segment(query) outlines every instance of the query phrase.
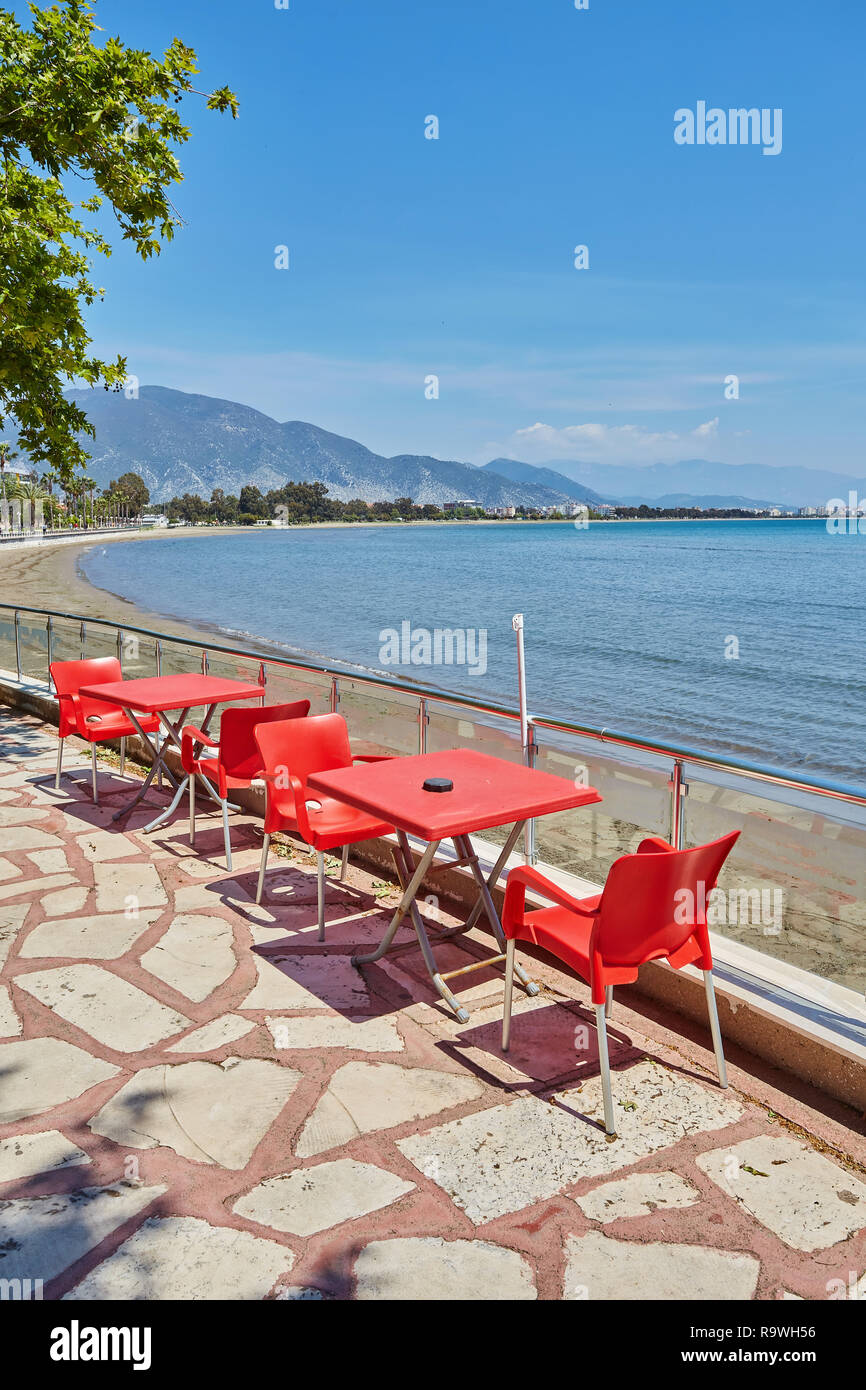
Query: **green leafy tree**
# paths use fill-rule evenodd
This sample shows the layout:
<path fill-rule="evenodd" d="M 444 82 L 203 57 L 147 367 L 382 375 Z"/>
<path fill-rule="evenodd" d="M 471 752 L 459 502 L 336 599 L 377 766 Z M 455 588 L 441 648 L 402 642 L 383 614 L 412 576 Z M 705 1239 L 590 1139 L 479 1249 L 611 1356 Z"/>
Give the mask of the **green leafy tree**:
<path fill-rule="evenodd" d="M 255 519 L 263 519 L 268 515 L 270 508 L 258 487 L 254 485 L 244 485 L 240 492 L 239 503 L 240 513 L 252 516 Z"/>
<path fill-rule="evenodd" d="M 138 516 L 150 500 L 149 490 L 142 477 L 136 473 L 131 471 L 123 474 L 116 480 L 111 480 L 103 495 L 114 501 L 122 501 L 132 515 Z"/>
<path fill-rule="evenodd" d="M 205 96 L 208 108 L 237 114 L 237 100 L 228 87 L 202 94 L 191 85 L 197 71 L 194 50 L 175 38 L 161 60 L 110 37 L 97 46 L 94 10 L 83 0 L 62 0 L 48 9 L 30 4 L 31 24 L 26 28 L 10 10 L 0 10 L 0 261 L 4 268 L 0 299 L 0 428 L 9 417 L 18 422 L 19 440 L 35 462 L 48 464 L 67 482 L 89 457 L 77 435 L 95 433 L 82 408 L 62 394 L 75 380 L 119 390 L 128 374 L 124 357 L 108 363 L 92 355 L 83 311 L 105 292 L 91 280 L 91 253 L 111 254 L 111 245 L 92 220 L 105 199 L 112 209 L 122 235 L 144 260 L 158 253 L 183 221 L 168 196 L 172 185 L 183 179 L 175 150 L 190 137 L 176 107 L 187 92 Z M 74 203 L 65 191 L 64 179 L 93 184 L 94 195 Z"/>

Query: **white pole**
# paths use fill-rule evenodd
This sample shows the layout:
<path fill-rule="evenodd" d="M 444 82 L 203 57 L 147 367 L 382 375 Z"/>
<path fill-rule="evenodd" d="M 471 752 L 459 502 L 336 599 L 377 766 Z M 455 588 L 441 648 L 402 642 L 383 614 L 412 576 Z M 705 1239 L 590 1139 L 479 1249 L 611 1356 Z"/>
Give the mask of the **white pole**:
<path fill-rule="evenodd" d="M 517 650 L 521 738 L 524 762 L 527 767 L 533 766 L 533 750 L 531 745 L 526 696 L 525 657 L 524 636 L 524 614 L 515 614 L 512 619 L 512 625 L 517 637 Z M 524 855 L 527 863 L 532 864 L 535 860 L 534 821 L 530 819 L 526 823 L 524 831 Z"/>
<path fill-rule="evenodd" d="M 519 613 L 512 617 L 512 626 L 517 636 L 517 652 L 520 720 L 521 724 L 521 739 L 524 756 L 526 758 L 528 738 L 528 726 L 526 694 L 524 633 L 524 615 Z"/>

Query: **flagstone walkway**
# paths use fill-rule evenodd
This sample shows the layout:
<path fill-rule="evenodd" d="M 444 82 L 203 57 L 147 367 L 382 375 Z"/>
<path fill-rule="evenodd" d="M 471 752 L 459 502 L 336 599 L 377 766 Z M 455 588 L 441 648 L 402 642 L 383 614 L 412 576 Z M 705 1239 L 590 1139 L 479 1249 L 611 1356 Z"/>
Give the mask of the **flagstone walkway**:
<path fill-rule="evenodd" d="M 139 810 L 115 826 L 110 816 L 131 793 L 106 763 L 100 770 L 101 806 L 92 805 L 88 761 L 70 751 L 60 793 L 52 786 L 57 737 L 37 722 L 0 707 L 0 1280 L 42 1280 L 46 1299 L 522 1299 L 866 1297 L 866 1185 L 862 1169 L 807 1130 L 778 1119 L 768 1087 L 734 1065 L 728 1092 L 715 1086 L 707 1038 L 677 1019 L 658 1025 L 618 1002 L 610 1025 L 619 1139 L 610 1144 L 603 1133 L 595 1036 L 584 987 L 551 967 L 532 965 L 543 993 L 518 1003 L 509 1058 L 499 1048 L 503 981 L 492 969 L 476 973 L 462 994 L 472 1017 L 462 1026 L 440 1008 L 414 948 L 359 971 L 350 964 L 353 947 L 378 940 L 395 899 L 387 884 L 358 868 L 328 885 L 328 942 L 317 943 L 314 860 L 300 848 L 271 863 L 263 906 L 253 903 L 262 832 L 253 817 L 233 817 L 234 871 L 224 870 L 219 819 L 202 815 L 193 852 L 183 817 L 149 837 L 140 830 L 153 811 Z M 441 958 L 461 965 L 490 946 L 476 930 L 462 944 L 439 947 Z M 457 920 L 427 899 L 433 926 Z"/>

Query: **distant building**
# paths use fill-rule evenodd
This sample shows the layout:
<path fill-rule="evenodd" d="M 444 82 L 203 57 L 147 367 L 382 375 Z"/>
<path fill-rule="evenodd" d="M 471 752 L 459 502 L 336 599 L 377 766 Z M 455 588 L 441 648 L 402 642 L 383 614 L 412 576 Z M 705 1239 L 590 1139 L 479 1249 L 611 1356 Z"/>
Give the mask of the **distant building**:
<path fill-rule="evenodd" d="M 446 501 L 443 505 L 443 511 L 453 511 L 459 509 L 483 509 L 484 504 L 478 500 L 466 499 L 461 500 Z"/>

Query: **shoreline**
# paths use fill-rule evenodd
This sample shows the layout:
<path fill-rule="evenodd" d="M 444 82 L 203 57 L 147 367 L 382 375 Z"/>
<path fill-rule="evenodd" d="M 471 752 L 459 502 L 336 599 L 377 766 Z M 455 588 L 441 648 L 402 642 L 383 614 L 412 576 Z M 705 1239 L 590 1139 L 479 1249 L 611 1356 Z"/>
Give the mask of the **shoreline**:
<path fill-rule="evenodd" d="M 95 584 L 82 573 L 80 563 L 85 553 L 102 545 L 123 543 L 136 544 L 173 535 L 192 540 L 213 532 L 213 528 L 182 528 L 176 532 L 150 531 L 114 536 L 95 536 L 43 541 L 36 545 L 0 547 L 0 594 L 4 603 L 19 604 L 24 608 L 49 609 L 95 619 L 102 619 L 120 626 L 128 624 L 166 633 L 171 636 L 199 641 L 218 634 L 223 641 L 227 635 L 215 624 L 180 619 L 137 603 Z M 220 534 L 248 533 L 249 527 L 220 528 Z"/>
<path fill-rule="evenodd" d="M 185 619 L 163 611 L 155 610 L 94 583 L 83 574 L 80 562 L 87 551 L 109 544 L 136 544 L 163 539 L 192 541 L 210 537 L 258 534 L 276 529 L 245 526 L 189 526 L 67 538 L 63 537 L 0 546 L 0 598 L 4 603 L 19 604 L 24 608 L 49 609 L 124 626 L 128 624 L 187 640 L 202 641 L 216 637 L 221 645 L 233 645 L 237 635 L 209 619 Z M 487 518 L 446 520 L 421 519 L 397 523 L 385 521 L 363 523 L 339 521 L 305 523 L 285 530 L 373 529 L 398 525 L 412 527 L 470 527 L 514 524 L 510 519 Z M 695 518 L 628 518 L 621 521 L 591 521 L 588 525 L 609 526 L 659 523 L 670 520 L 694 523 Z M 294 654 L 303 662 L 303 653 L 256 635 L 255 643 L 278 655 Z M 323 653 L 307 653 L 323 662 L 349 670 L 348 664 L 332 660 Z M 573 519 L 524 523 L 530 525 L 574 526 Z M 718 523 L 747 520 L 752 518 L 704 518 Z M 792 521 L 805 518 L 753 518 L 757 520 Z"/>
<path fill-rule="evenodd" d="M 37 544 L 0 547 L 0 601 L 14 607 L 48 610 L 74 618 L 99 619 L 123 629 L 138 629 L 215 649 L 223 646 L 228 652 L 251 647 L 260 657 L 312 669 L 321 669 L 350 678 L 388 681 L 388 673 L 367 668 L 345 660 L 250 633 L 241 634 L 210 619 L 184 618 L 148 607 L 95 583 L 82 573 L 81 562 L 86 553 L 103 545 L 173 538 L 189 541 L 218 536 L 249 535 L 253 527 L 187 527 L 130 533 L 45 540 Z M 771 768 L 837 783 L 839 774 L 828 769 L 785 767 L 768 753 L 760 753 L 757 758 Z M 756 750 L 725 742 L 708 747 L 725 758 L 756 758 Z M 448 522 L 423 520 L 403 524 L 424 526 L 497 524 L 494 520 Z M 287 529 L 296 530 L 357 526 L 355 522 L 309 523 Z M 399 681 L 404 687 L 416 685 L 404 672 Z M 451 690 L 459 698 L 467 692 Z M 370 526 L 397 524 L 384 522 Z"/>

